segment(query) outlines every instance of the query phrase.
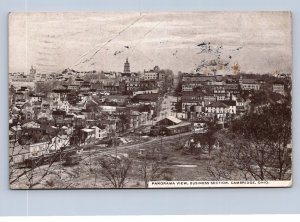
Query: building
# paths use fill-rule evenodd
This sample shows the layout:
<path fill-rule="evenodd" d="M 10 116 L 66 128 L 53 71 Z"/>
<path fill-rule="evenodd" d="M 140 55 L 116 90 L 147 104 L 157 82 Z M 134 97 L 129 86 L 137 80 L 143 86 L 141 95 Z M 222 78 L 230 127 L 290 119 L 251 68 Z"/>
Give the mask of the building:
<path fill-rule="evenodd" d="M 157 126 L 170 126 L 179 124 L 183 121 L 177 118 L 172 116 L 169 116 L 161 120 L 156 123 Z"/>
<path fill-rule="evenodd" d="M 277 94 L 285 95 L 284 86 L 284 84 L 280 83 L 274 83 L 272 87 L 274 93 L 279 93 Z"/>
<path fill-rule="evenodd" d="M 226 115 L 228 111 L 228 105 L 225 104 L 219 101 L 215 101 L 217 102 L 214 102 L 205 107 L 205 111 L 208 115 L 209 116 L 213 117 L 222 122 L 225 120 Z"/>
<path fill-rule="evenodd" d="M 120 85 L 119 81 L 118 81 L 115 79 L 105 79 L 101 80 L 103 81 L 103 89 L 107 92 L 111 93 L 112 94 L 116 94 L 120 93 Z"/>
<path fill-rule="evenodd" d="M 49 151 L 51 152 L 60 150 L 62 148 L 70 145 L 70 139 L 68 135 L 58 135 L 60 136 L 56 136 L 51 139 L 51 143 L 48 144 Z"/>
<path fill-rule="evenodd" d="M 223 101 L 219 101 L 222 103 L 226 105 L 227 105 L 227 107 L 226 112 L 232 114 L 236 114 L 237 112 L 237 108 L 236 110 L 237 106 L 237 102 L 235 101 L 230 100 L 227 100 Z"/>
<path fill-rule="evenodd" d="M 147 105 L 151 105 L 156 106 L 158 98 L 158 94 L 157 93 L 154 93 L 150 94 L 140 94 L 133 97 L 132 100 L 133 103 L 137 103 Z"/>
<path fill-rule="evenodd" d="M 143 79 L 146 80 L 154 80 L 158 79 L 159 75 L 157 74 L 159 73 L 153 70 L 147 71 L 144 70 Z"/>
<path fill-rule="evenodd" d="M 251 90 L 255 90 L 255 91 L 260 89 L 260 85 L 258 81 L 259 80 L 253 79 L 245 79 L 241 77 L 240 78 L 240 85 L 241 89 L 247 91 Z"/>
<path fill-rule="evenodd" d="M 153 79 L 148 79 L 150 80 L 141 80 L 140 82 L 140 86 L 139 90 L 143 91 L 146 90 L 151 90 L 156 89 L 158 88 L 157 81 Z"/>
<path fill-rule="evenodd" d="M 108 133 L 106 129 L 104 129 L 106 128 L 102 129 L 96 126 L 92 126 L 94 127 L 90 127 L 95 130 L 95 138 L 101 140 L 107 137 L 108 135 Z"/>
<path fill-rule="evenodd" d="M 182 110 L 183 112 L 190 111 L 190 109 L 192 106 L 199 105 L 201 106 L 204 100 L 203 96 L 204 97 L 203 93 L 199 92 L 183 92 L 182 95 Z"/>
<path fill-rule="evenodd" d="M 163 81 L 167 80 L 166 79 L 166 76 L 164 72 L 159 72 L 158 75 L 158 80 Z"/>
<path fill-rule="evenodd" d="M 103 98 L 105 102 L 110 103 L 116 103 L 118 105 L 127 105 L 129 101 L 129 96 L 127 95 L 109 95 L 101 97 Z"/>
<path fill-rule="evenodd" d="M 178 123 L 180 124 L 165 127 L 166 134 L 168 135 L 172 135 L 181 133 L 185 133 L 191 131 L 191 123 L 187 122 L 181 122 L 183 123 Z"/>
<path fill-rule="evenodd" d="M 140 80 L 136 78 L 135 78 L 130 81 L 126 82 L 125 86 L 126 88 L 126 93 L 131 94 L 139 90 L 140 90 L 141 87 Z"/>
<path fill-rule="evenodd" d="M 29 156 L 27 157 L 31 158 L 38 157 L 43 155 L 49 153 L 49 141 L 47 141 L 45 142 L 34 143 L 29 145 L 28 144 Z"/>
<path fill-rule="evenodd" d="M 192 74 L 185 73 L 182 77 L 182 91 L 192 91 L 195 89 L 204 85 L 210 85 L 216 81 L 216 77 L 214 76 L 209 76 L 201 74 Z"/>
<path fill-rule="evenodd" d="M 133 96 L 143 94 L 147 94 L 158 93 L 158 89 L 152 89 L 154 90 L 149 90 L 139 91 L 133 92 Z"/>
<path fill-rule="evenodd" d="M 130 63 L 128 62 L 128 58 L 127 58 L 125 63 L 124 64 L 124 73 L 129 74 L 130 74 Z"/>
<path fill-rule="evenodd" d="M 55 110 L 52 112 L 52 116 L 56 124 L 63 124 L 64 122 L 64 118 L 66 114 L 66 111 L 59 110 Z"/>

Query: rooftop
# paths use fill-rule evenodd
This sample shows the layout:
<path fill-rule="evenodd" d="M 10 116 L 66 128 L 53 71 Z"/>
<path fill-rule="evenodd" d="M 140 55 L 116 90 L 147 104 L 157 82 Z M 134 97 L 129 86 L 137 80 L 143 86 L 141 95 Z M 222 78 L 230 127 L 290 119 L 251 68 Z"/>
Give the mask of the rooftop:
<path fill-rule="evenodd" d="M 183 126 L 188 126 L 192 124 L 188 122 L 184 122 L 176 125 L 166 127 L 167 129 L 171 129 Z"/>
<path fill-rule="evenodd" d="M 245 84 L 258 84 L 258 81 L 255 79 L 242 79 L 242 83 Z"/>
<path fill-rule="evenodd" d="M 177 124 L 181 123 L 182 121 L 181 120 L 177 118 L 172 116 L 169 116 L 165 118 Z"/>
<path fill-rule="evenodd" d="M 224 104 L 225 103 L 218 101 L 214 101 L 216 102 L 212 102 L 212 103 L 207 106 L 209 107 L 228 107 L 228 105 Z"/>

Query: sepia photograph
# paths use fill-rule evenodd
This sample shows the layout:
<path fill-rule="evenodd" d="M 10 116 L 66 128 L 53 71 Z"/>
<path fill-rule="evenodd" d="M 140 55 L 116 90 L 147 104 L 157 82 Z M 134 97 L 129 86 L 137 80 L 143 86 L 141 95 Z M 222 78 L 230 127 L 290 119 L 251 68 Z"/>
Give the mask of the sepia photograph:
<path fill-rule="evenodd" d="M 9 102 L 9 189 L 101 189 L 124 188 L 192 188 L 237 187 L 292 187 L 292 13 L 288 11 L 227 12 L 198 12 L 27 12 L 12 12 L 8 14 Z"/>

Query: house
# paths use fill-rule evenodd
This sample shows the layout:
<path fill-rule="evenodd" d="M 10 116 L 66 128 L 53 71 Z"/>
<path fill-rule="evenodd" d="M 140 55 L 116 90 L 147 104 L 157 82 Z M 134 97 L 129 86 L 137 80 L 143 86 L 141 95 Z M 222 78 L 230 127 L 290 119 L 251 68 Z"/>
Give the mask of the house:
<path fill-rule="evenodd" d="M 203 87 L 205 83 L 203 82 L 198 81 L 192 82 L 187 81 L 189 82 L 183 82 L 182 85 L 182 91 L 185 92 L 189 91 L 193 91 L 197 88 L 199 88 Z"/>
<path fill-rule="evenodd" d="M 271 90 L 275 93 L 276 93 L 280 94 L 284 96 L 285 94 L 284 88 L 284 84 L 280 83 L 274 83 L 272 87 L 273 90 Z"/>
<path fill-rule="evenodd" d="M 231 94 L 236 95 L 240 94 L 240 85 L 237 83 L 226 83 L 224 86 L 224 88 L 226 92 L 226 93 L 230 93 Z"/>
<path fill-rule="evenodd" d="M 140 83 L 140 79 L 138 78 L 131 78 L 126 81 L 125 82 L 125 89 L 126 93 L 130 94 L 139 90 L 140 90 L 141 86 Z"/>
<path fill-rule="evenodd" d="M 159 72 L 158 75 L 158 80 L 165 81 L 166 80 L 166 76 L 164 72 Z"/>
<path fill-rule="evenodd" d="M 50 144 L 48 146 L 49 151 L 52 152 L 60 150 L 62 148 L 70 145 L 70 137 L 67 135 L 60 135 L 53 137 L 51 140 Z"/>
<path fill-rule="evenodd" d="M 239 115 L 243 115 L 245 112 L 246 111 L 245 106 L 245 101 L 241 98 L 237 98 L 236 101 L 236 114 Z"/>
<path fill-rule="evenodd" d="M 204 116 L 201 116 L 197 118 L 198 119 L 193 120 L 192 124 L 194 132 L 195 133 L 206 133 L 208 129 L 208 126 L 211 121 L 212 120 L 208 117 Z"/>
<path fill-rule="evenodd" d="M 224 100 L 226 101 L 219 101 L 222 103 L 226 105 L 227 105 L 227 110 L 226 108 L 227 113 L 232 114 L 236 114 L 237 110 L 236 111 L 237 105 L 236 101 L 228 100 Z"/>
<path fill-rule="evenodd" d="M 140 112 L 136 111 L 132 110 L 134 111 L 131 111 L 129 115 L 130 115 L 130 125 L 129 123 L 130 128 L 137 128 L 140 124 L 139 115 L 140 117 Z"/>
<path fill-rule="evenodd" d="M 50 109 L 46 111 L 43 111 L 39 112 L 37 116 L 37 120 L 43 119 L 47 119 L 45 120 L 49 121 L 53 120 L 51 113 L 51 110 Z"/>
<path fill-rule="evenodd" d="M 140 82 L 140 86 L 139 90 L 150 90 L 157 89 L 158 85 L 157 86 L 157 81 L 153 79 L 149 79 L 147 80 L 141 80 Z"/>
<path fill-rule="evenodd" d="M 96 142 L 95 129 L 84 128 L 80 130 L 81 132 L 81 143 L 84 144 L 89 144 L 94 143 Z"/>
<path fill-rule="evenodd" d="M 68 126 L 72 126 L 73 124 L 74 119 L 74 115 L 72 114 L 66 114 L 64 117 L 64 124 L 66 124 Z"/>
<path fill-rule="evenodd" d="M 215 96 L 212 94 L 208 94 L 203 96 L 204 106 L 206 106 L 211 103 L 216 101 L 217 100 Z"/>
<path fill-rule="evenodd" d="M 43 98 L 45 98 L 45 95 L 43 94 L 31 94 L 30 96 L 29 94 L 29 99 L 31 103 L 38 102 L 42 102 Z"/>
<path fill-rule="evenodd" d="M 158 79 L 158 73 L 154 71 L 144 71 L 143 78 L 145 80 L 151 80 L 156 79 L 154 80 Z"/>
<path fill-rule="evenodd" d="M 25 119 L 29 121 L 34 120 L 35 116 L 34 110 L 33 110 L 31 106 L 25 106 L 23 109 L 23 113 L 25 117 Z"/>
<path fill-rule="evenodd" d="M 49 99 L 45 100 L 44 99 L 41 103 L 41 110 L 44 112 L 46 112 L 50 110 L 50 101 L 46 101 Z"/>
<path fill-rule="evenodd" d="M 205 107 L 205 111 L 208 113 L 217 113 L 215 114 L 222 113 L 226 113 L 227 111 L 228 106 L 223 103 L 224 102 L 217 101 L 215 102 L 213 102 Z"/>
<path fill-rule="evenodd" d="M 159 78 L 159 69 L 157 65 L 155 68 L 154 66 L 154 69 L 147 71 L 144 70 L 143 77 L 144 80 L 155 80 Z"/>
<path fill-rule="evenodd" d="M 22 125 L 22 129 L 39 129 L 40 128 L 40 124 L 36 122 L 32 121 L 30 122 L 28 122 Z"/>
<path fill-rule="evenodd" d="M 52 112 L 52 116 L 56 124 L 63 124 L 64 122 L 64 118 L 66 114 L 66 111 L 59 110 L 55 110 Z"/>
<path fill-rule="evenodd" d="M 80 86 L 80 90 L 83 91 L 90 91 L 91 89 L 91 84 L 89 82 L 85 82 Z"/>
<path fill-rule="evenodd" d="M 86 109 L 87 101 L 82 100 L 82 101 L 73 105 L 70 105 L 69 108 L 69 112 L 73 113 L 76 112 L 81 112 L 81 110 Z"/>
<path fill-rule="evenodd" d="M 108 134 L 110 134 L 116 132 L 117 126 L 117 124 L 118 118 L 108 118 L 110 119 L 101 120 L 101 124 L 106 130 Z"/>
<path fill-rule="evenodd" d="M 15 94 L 15 100 L 27 100 L 27 94 L 23 92 L 17 91 Z"/>
<path fill-rule="evenodd" d="M 70 103 L 66 100 L 64 101 L 59 101 L 57 105 L 57 109 L 64 111 L 67 113 L 69 112 L 70 107 Z"/>
<path fill-rule="evenodd" d="M 224 104 L 223 102 L 217 101 L 215 102 L 213 102 L 205 107 L 205 111 L 209 117 L 210 116 L 216 118 L 220 121 L 224 121 L 227 113 L 228 111 L 228 105 Z"/>
<path fill-rule="evenodd" d="M 95 138 L 101 140 L 107 137 L 108 135 L 108 133 L 106 129 L 104 127 L 103 129 L 96 126 L 94 126 L 90 128 L 95 130 Z"/>
<path fill-rule="evenodd" d="M 125 95 L 109 95 L 101 97 L 106 101 L 104 102 L 112 103 L 112 102 L 117 104 L 120 105 L 124 105 L 128 104 L 129 100 L 129 96 Z"/>
<path fill-rule="evenodd" d="M 225 90 L 215 90 L 213 94 L 217 101 L 226 100 L 228 98 L 229 100 L 228 95 Z"/>
<path fill-rule="evenodd" d="M 29 151 L 28 146 L 23 146 L 18 143 L 15 139 L 10 139 L 9 149 L 9 153 L 10 161 L 15 164 L 22 163 L 27 159 L 29 158 Z"/>
<path fill-rule="evenodd" d="M 13 133 L 9 136 L 14 135 L 14 139 L 15 138 L 21 135 L 22 133 L 22 129 L 21 125 L 17 124 L 19 125 L 12 126 L 10 129 L 10 132 Z"/>
<path fill-rule="evenodd" d="M 241 89 L 247 91 L 251 90 L 255 90 L 255 91 L 260 89 L 260 85 L 258 81 L 259 80 L 253 79 L 245 79 L 241 77 L 240 78 L 240 85 Z"/>
<path fill-rule="evenodd" d="M 48 154 L 49 152 L 49 141 L 44 141 L 46 142 L 41 142 L 35 143 L 28 145 L 27 146 L 29 151 L 29 155 L 28 158 L 32 158 L 41 156 L 45 154 Z"/>
<path fill-rule="evenodd" d="M 109 92 L 111 94 L 118 94 L 120 91 L 120 87 L 118 79 L 102 79 L 103 89 L 104 90 L 107 92 Z"/>

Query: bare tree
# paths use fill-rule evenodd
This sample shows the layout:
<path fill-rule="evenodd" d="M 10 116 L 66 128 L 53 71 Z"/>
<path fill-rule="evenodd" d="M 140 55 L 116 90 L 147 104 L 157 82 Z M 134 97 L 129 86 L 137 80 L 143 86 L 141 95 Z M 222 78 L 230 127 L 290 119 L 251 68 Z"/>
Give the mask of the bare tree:
<path fill-rule="evenodd" d="M 123 188 L 125 185 L 125 183 L 129 173 L 132 166 L 132 161 L 128 158 L 124 156 L 120 155 L 114 155 L 110 156 L 103 156 L 96 159 L 96 161 L 99 166 L 98 170 L 99 170 L 100 174 L 115 188 Z"/>
<path fill-rule="evenodd" d="M 50 175 L 57 175 L 60 179 L 63 172 L 62 165 L 62 161 L 65 155 L 69 154 L 58 148 L 58 141 L 63 139 L 59 133 L 61 130 L 59 127 L 56 131 L 52 136 L 48 135 L 43 135 L 45 148 L 41 149 L 39 155 L 33 156 L 30 148 L 30 143 L 39 141 L 38 137 L 34 134 L 29 134 L 27 130 L 20 124 L 25 123 L 27 121 L 22 119 L 23 106 L 16 115 L 16 119 L 18 123 L 13 127 L 11 127 L 12 131 L 10 131 L 9 156 L 9 163 L 10 167 L 9 176 L 9 182 L 12 187 L 31 189 L 42 184 L 46 179 Z M 64 143 L 61 142 L 60 146 L 66 146 L 69 145 L 65 142 L 69 140 L 70 134 L 64 141 Z M 50 153 L 50 149 L 54 150 L 56 152 Z"/>
<path fill-rule="evenodd" d="M 215 162 L 209 166 L 209 172 L 214 176 L 219 177 L 219 179 L 229 177 L 226 179 L 239 178 L 242 176 L 246 179 L 263 180 L 285 180 L 290 179 L 291 161 L 291 151 L 288 145 L 290 143 L 291 135 L 291 118 L 290 107 L 286 104 L 277 104 L 273 106 L 263 108 L 260 113 L 252 113 L 235 122 L 230 131 L 222 131 L 223 135 L 220 134 L 217 139 L 220 143 L 221 149 L 218 154 Z M 225 176 L 225 172 L 231 172 Z"/>
<path fill-rule="evenodd" d="M 169 174 L 171 173 L 169 169 L 163 167 L 163 166 L 160 154 L 157 151 L 156 153 L 154 148 L 149 152 L 147 152 L 141 156 L 141 160 L 140 162 L 138 171 L 142 178 L 143 179 L 145 188 L 149 187 L 148 186 L 148 182 L 150 181 L 154 181 L 159 179 L 164 175 Z"/>

